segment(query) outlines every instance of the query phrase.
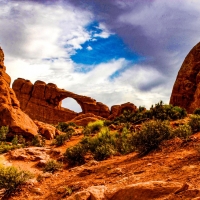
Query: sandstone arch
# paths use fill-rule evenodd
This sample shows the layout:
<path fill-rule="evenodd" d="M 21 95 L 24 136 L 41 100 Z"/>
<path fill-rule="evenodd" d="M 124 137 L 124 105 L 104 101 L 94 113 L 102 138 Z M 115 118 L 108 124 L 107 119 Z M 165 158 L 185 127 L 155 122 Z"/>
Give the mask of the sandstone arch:
<path fill-rule="evenodd" d="M 195 109 L 200 107 L 200 100 L 199 102 L 200 96 L 200 43 L 197 44 L 197 45 L 193 47 L 186 57 L 179 71 L 175 82 L 173 88 L 170 100 L 170 104 L 182 107 L 186 109 L 188 113 L 192 113 Z"/>
<path fill-rule="evenodd" d="M 21 109 L 29 115 L 33 119 L 41 121 L 48 123 L 55 124 L 62 121 L 67 121 L 72 119 L 79 114 L 61 106 L 62 100 L 69 97 L 75 99 L 82 109 L 82 113 L 86 114 L 87 113 L 92 113 L 98 116 L 104 117 L 106 118 L 110 115 L 110 111 L 108 107 L 102 103 L 96 101 L 96 100 L 89 97 L 80 95 L 58 88 L 55 84 L 51 83 L 46 84 L 45 82 L 41 81 L 37 81 L 33 84 L 28 80 L 23 79 L 19 78 L 14 81 L 12 88 L 15 92 L 20 104 Z"/>

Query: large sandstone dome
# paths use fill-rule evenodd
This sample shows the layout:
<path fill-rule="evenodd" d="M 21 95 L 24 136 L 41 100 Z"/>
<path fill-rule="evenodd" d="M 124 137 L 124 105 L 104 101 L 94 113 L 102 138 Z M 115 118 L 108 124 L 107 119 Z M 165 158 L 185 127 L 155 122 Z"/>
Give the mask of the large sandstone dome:
<path fill-rule="evenodd" d="M 172 92 L 170 100 L 170 104 L 175 105 L 173 106 L 178 106 L 182 107 L 186 109 L 188 113 L 192 113 L 196 108 L 200 108 L 200 56 L 200 43 L 197 44 L 197 45 L 192 48 L 192 49 L 186 57 L 178 73 Z"/>

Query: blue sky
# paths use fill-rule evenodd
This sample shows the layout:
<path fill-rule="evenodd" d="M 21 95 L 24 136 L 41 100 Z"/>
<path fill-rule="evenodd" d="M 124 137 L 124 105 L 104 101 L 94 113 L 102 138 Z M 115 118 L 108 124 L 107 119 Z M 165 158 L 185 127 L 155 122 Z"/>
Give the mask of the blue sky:
<path fill-rule="evenodd" d="M 0 0 L 0 26 L 1 30 L 0 39 L 0 45 L 3 49 L 5 53 L 5 63 L 7 70 L 13 81 L 19 77 L 30 79 L 33 83 L 37 80 L 42 80 L 46 82 L 52 82 L 56 84 L 60 87 L 75 93 L 89 96 L 110 106 L 127 102 L 131 102 L 138 106 L 140 105 L 149 107 L 161 100 L 168 104 L 173 85 L 179 69 L 185 57 L 190 50 L 200 39 L 200 2 L 197 0 L 153 0 L 149 1 L 143 0 L 115 0 L 111 1 L 103 0 L 86 0 L 88 1 L 74 0 L 37 1 L 29 0 L 25 1 L 19 0 L 12 1 L 4 0 Z M 72 102 L 65 101 L 63 105 L 74 110 L 79 109 L 77 105 Z"/>

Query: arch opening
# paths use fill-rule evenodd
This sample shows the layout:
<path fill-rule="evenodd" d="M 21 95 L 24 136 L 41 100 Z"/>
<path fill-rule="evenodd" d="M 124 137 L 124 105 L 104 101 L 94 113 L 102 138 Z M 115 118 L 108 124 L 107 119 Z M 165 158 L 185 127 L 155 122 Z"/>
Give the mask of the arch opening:
<path fill-rule="evenodd" d="M 77 101 L 72 98 L 68 97 L 64 99 L 63 99 L 61 103 L 61 107 L 64 108 L 66 108 L 78 113 L 81 112 L 82 112 L 82 108 L 81 107 L 77 102 Z"/>

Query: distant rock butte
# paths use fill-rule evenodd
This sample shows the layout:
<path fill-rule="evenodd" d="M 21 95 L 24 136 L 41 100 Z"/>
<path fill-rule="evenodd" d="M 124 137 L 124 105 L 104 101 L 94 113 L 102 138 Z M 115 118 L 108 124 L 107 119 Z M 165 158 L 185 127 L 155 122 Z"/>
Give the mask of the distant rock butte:
<path fill-rule="evenodd" d="M 63 89 L 59 89 L 55 84 L 51 83 L 46 84 L 45 82 L 41 81 L 37 81 L 33 84 L 28 80 L 23 79 L 19 78 L 15 80 L 12 87 L 15 92 L 17 97 L 20 102 L 21 109 L 31 117 L 32 119 L 41 121 L 47 123 L 53 124 L 64 121 L 68 121 L 76 117 L 79 114 L 69 109 L 61 107 L 62 100 L 69 97 L 77 101 L 77 103 L 81 106 L 83 114 L 89 113 L 106 118 L 110 115 L 110 111 L 108 107 L 102 103 L 98 102 L 95 100 L 89 97 L 75 94 L 71 92 L 67 91 Z"/>
<path fill-rule="evenodd" d="M 192 49 L 186 57 L 178 73 L 172 92 L 170 100 L 170 104 L 175 105 L 173 106 L 178 106 L 182 107 L 186 109 L 188 113 L 192 113 L 196 108 L 200 108 L 200 100 L 199 102 L 200 96 L 200 43 L 197 44 L 197 45 L 192 48 Z"/>
<path fill-rule="evenodd" d="M 16 97 L 15 93 L 10 87 L 11 78 L 10 77 L 6 72 L 6 68 L 4 65 L 4 54 L 1 48 L 0 49 L 0 126 L 9 126 L 10 132 L 14 133 L 15 134 L 20 134 L 26 137 L 30 138 L 37 134 L 38 127 L 37 129 L 37 127 L 29 116 L 22 112 L 20 108 L 19 102 Z"/>

